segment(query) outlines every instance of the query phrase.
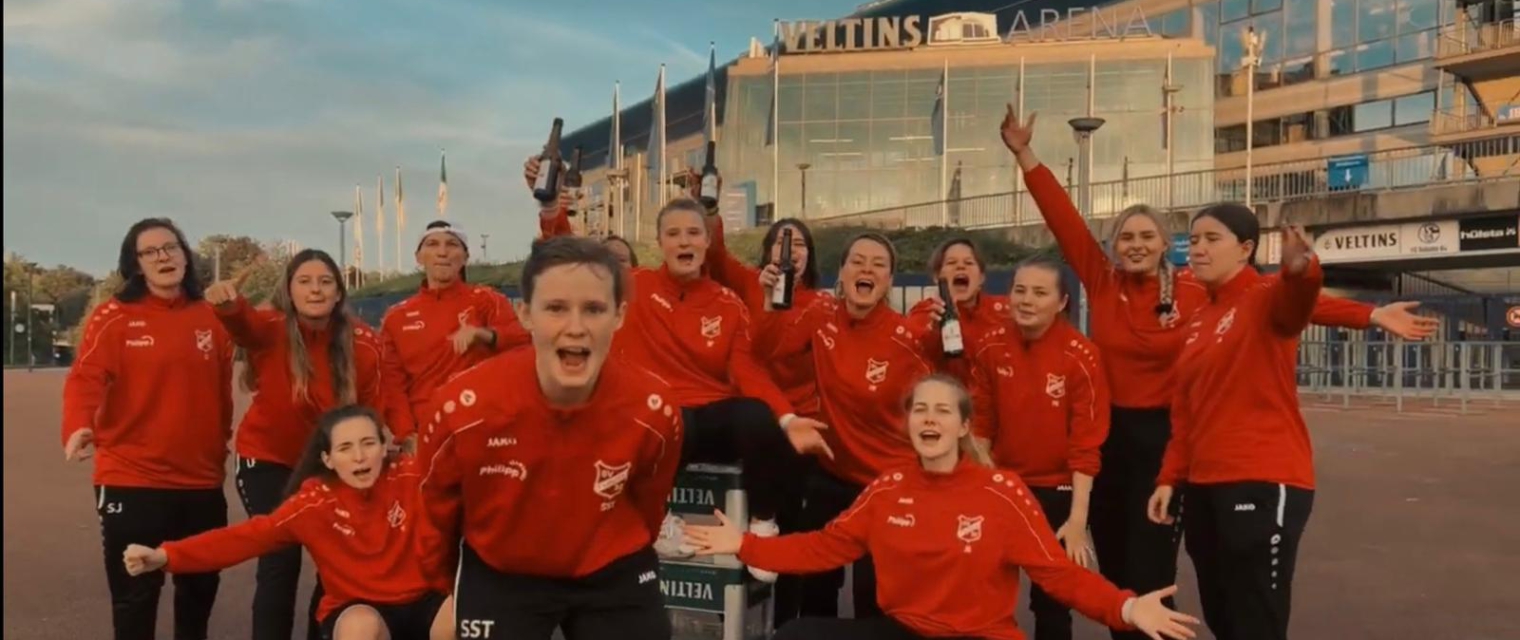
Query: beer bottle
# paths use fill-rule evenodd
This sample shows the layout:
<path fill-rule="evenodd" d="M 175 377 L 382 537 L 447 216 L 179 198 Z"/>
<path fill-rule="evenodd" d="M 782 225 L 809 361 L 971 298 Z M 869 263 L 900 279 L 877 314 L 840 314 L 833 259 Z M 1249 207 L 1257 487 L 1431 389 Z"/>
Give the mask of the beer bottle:
<path fill-rule="evenodd" d="M 964 352 L 964 347 L 961 324 L 955 302 L 951 296 L 947 280 L 941 279 L 938 284 L 939 295 L 945 306 L 945 311 L 941 323 L 941 336 L 944 355 L 948 357 L 961 357 Z"/>
<path fill-rule="evenodd" d="M 545 206 L 551 206 L 558 200 L 562 166 L 560 150 L 560 144 L 563 122 L 561 118 L 554 118 L 550 134 L 543 151 L 539 157 L 540 162 L 538 175 L 533 188 L 533 197 Z"/>
<path fill-rule="evenodd" d="M 716 147 L 716 141 L 709 141 L 707 145 L 705 163 L 702 170 L 699 195 L 700 202 L 710 211 L 714 210 L 718 205 L 720 176 L 715 163 Z"/>
<path fill-rule="evenodd" d="M 792 247 L 793 229 L 789 226 L 784 228 L 780 237 L 780 277 L 772 292 L 771 305 L 774 310 L 787 310 L 792 308 L 796 274 L 796 268 L 793 262 Z"/>

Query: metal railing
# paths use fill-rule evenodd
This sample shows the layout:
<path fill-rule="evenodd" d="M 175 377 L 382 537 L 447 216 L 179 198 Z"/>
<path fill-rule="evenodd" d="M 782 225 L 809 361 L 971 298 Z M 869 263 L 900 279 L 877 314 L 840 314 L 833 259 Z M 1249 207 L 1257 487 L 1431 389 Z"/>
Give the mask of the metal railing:
<path fill-rule="evenodd" d="M 1339 398 L 1343 407 L 1351 407 L 1354 399 L 1374 398 L 1404 412 L 1407 400 L 1420 399 L 1434 407 L 1451 406 L 1466 414 L 1478 403 L 1501 407 L 1505 402 L 1520 402 L 1520 341 L 1419 342 L 1354 340 L 1301 342 L 1298 357 L 1298 379 L 1301 394 L 1307 399 L 1319 394 L 1326 403 Z"/>
<path fill-rule="evenodd" d="M 1450 144 L 1413 147 L 1367 153 L 1366 175 L 1350 180 L 1330 175 L 1327 157 L 1258 165 L 1252 171 L 1253 201 L 1260 203 L 1313 199 L 1341 193 L 1370 192 L 1520 178 L 1520 168 L 1513 164 L 1500 175 L 1479 175 L 1466 159 L 1520 154 L 1520 136 L 1505 136 Z M 809 223 L 824 225 L 857 225 L 886 228 L 922 227 L 946 225 L 967 228 L 985 228 L 1042 224 L 1040 215 L 1027 189 L 870 210 L 862 212 L 814 218 Z M 1197 208 L 1223 201 L 1244 201 L 1247 184 L 1245 168 L 1228 168 L 1132 178 L 1091 184 L 1093 207 L 1087 217 L 1098 219 L 1114 216 L 1129 206 L 1142 203 L 1164 210 Z M 1075 196 L 1075 186 L 1067 183 L 1068 190 Z"/>
<path fill-rule="evenodd" d="M 1520 23 L 1512 19 L 1493 23 L 1477 23 L 1465 21 L 1450 25 L 1441 29 L 1437 45 L 1436 55 L 1437 59 L 1512 47 L 1520 47 Z"/>
<path fill-rule="evenodd" d="M 1502 126 L 1513 126 L 1516 132 L 1520 132 L 1520 119 L 1504 121 L 1499 121 L 1485 113 L 1459 113 L 1447 110 L 1435 112 L 1431 122 L 1431 134 L 1437 135 L 1457 134 L 1498 128 Z"/>

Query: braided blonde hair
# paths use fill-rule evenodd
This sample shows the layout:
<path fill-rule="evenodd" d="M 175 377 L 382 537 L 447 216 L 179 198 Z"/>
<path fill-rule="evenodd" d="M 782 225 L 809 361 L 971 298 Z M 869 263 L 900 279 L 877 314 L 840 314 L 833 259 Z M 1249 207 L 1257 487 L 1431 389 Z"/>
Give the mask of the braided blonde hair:
<path fill-rule="evenodd" d="M 1117 263 L 1120 258 L 1117 254 L 1116 245 L 1121 230 L 1130 218 L 1140 216 L 1149 219 L 1156 227 L 1159 234 L 1169 243 L 1171 236 L 1164 222 L 1161 212 L 1147 204 L 1135 204 L 1124 209 L 1116 219 L 1109 235 L 1107 246 L 1112 260 Z M 1160 290 L 1160 299 L 1155 311 L 1158 316 L 1166 316 L 1174 311 L 1174 294 L 1176 267 L 1163 255 L 1159 263 L 1158 277 Z"/>

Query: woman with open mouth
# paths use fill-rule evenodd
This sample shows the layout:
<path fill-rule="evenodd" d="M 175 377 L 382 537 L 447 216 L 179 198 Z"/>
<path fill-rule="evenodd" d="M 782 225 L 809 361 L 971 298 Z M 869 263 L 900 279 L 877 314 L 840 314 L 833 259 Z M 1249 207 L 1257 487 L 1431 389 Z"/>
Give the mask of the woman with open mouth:
<path fill-rule="evenodd" d="M 1175 392 L 1175 365 L 1186 338 L 1185 328 L 1208 301 L 1208 293 L 1188 271 L 1175 269 L 1165 257 L 1171 238 L 1158 212 L 1142 205 L 1125 210 L 1113 224 L 1107 250 L 1099 243 L 1053 173 L 1038 160 L 1031 147 L 1034 114 L 1024 123 L 1010 105 L 1001 127 L 1001 136 L 1023 171 L 1027 186 L 1068 263 L 1085 286 L 1090 313 L 1088 333 L 1101 350 L 1112 393 L 1112 429 L 1102 451 L 1104 473 L 1095 480 L 1092 530 L 1101 572 L 1120 586 L 1148 591 L 1174 582 L 1181 528 L 1154 524 L 1144 511 L 1173 428 L 1169 407 Z M 1314 309 L 1313 323 L 1359 329 L 1374 325 L 1408 340 L 1431 336 L 1439 323 L 1410 313 L 1416 303 L 1393 303 L 1382 307 L 1321 295 Z M 1115 640 L 1138 639 L 1132 634 L 1113 633 Z"/>
<path fill-rule="evenodd" d="M 846 246 L 838 274 L 839 298 L 821 296 L 799 313 L 767 313 L 762 323 L 762 344 L 773 345 L 767 359 L 792 358 L 802 353 L 811 356 L 826 422 L 832 427 L 823 435 L 835 456 L 820 462 L 821 470 L 808 478 L 802 515 L 803 531 L 820 529 L 846 509 L 880 472 L 911 462 L 913 454 L 905 432 L 887 425 L 901 424 L 903 417 L 901 401 L 913 383 L 933 369 L 908 321 L 886 302 L 895 270 L 895 249 L 887 238 L 871 232 L 854 237 Z M 803 578 L 802 614 L 822 617 L 837 614 L 837 599 L 845 574 L 840 570 Z M 879 615 L 871 557 L 864 557 L 854 564 L 853 585 L 855 616 Z"/>
<path fill-rule="evenodd" d="M 125 571 L 136 577 L 163 569 L 175 574 L 219 571 L 285 547 L 306 548 L 324 579 L 325 592 L 315 614 L 326 640 L 452 640 L 454 625 L 446 597 L 429 578 L 441 572 L 422 566 L 421 537 L 438 535 L 422 512 L 419 472 L 412 457 L 387 458 L 386 436 L 377 414 L 367 408 L 350 405 L 324 413 L 289 481 L 288 495 L 272 514 L 255 516 L 243 522 L 158 546 L 130 545 L 122 555 Z"/>
<path fill-rule="evenodd" d="M 711 239 L 705 208 L 696 199 L 680 198 L 668 202 L 656 215 L 659 248 L 665 258 L 659 269 L 633 268 L 630 282 L 636 295 L 630 299 L 627 317 L 614 348 L 622 357 L 647 368 L 676 387 L 675 400 L 685 414 L 684 462 L 742 463 L 742 483 L 749 503 L 752 529 L 762 536 L 780 533 L 775 519 L 785 504 L 800 500 L 799 454 L 830 454 L 821 433 L 826 427 L 821 421 L 799 415 L 753 354 L 750 312 L 737 294 L 704 275 L 705 260 Z M 669 514 L 655 548 L 666 558 L 690 557 L 692 551 L 681 538 L 682 519 Z M 772 581 L 775 575 L 751 570 L 758 579 Z"/>
<path fill-rule="evenodd" d="M 669 640 L 672 632 L 657 574 L 660 561 L 652 546 L 659 533 L 682 451 L 682 413 L 673 402 L 673 385 L 637 364 L 615 356 L 613 342 L 627 315 L 627 282 L 615 257 L 605 246 L 585 238 L 557 237 L 536 244 L 523 268 L 520 317 L 533 346 L 493 357 L 442 385 L 418 440 L 425 477 L 419 488 L 430 519 L 441 532 L 422 552 L 429 557 L 457 556 L 457 561 L 427 563 L 449 569 L 442 580 L 453 584 L 457 637 L 549 640 L 559 628 L 567 640 Z"/>
<path fill-rule="evenodd" d="M 915 305 L 907 315 L 920 334 L 938 370 L 948 372 L 964 384 L 971 384 L 969 358 L 989 336 L 1006 327 L 1009 311 L 1008 297 L 985 292 L 985 263 L 977 244 L 967 236 L 946 240 L 931 254 L 928 267 L 935 283 L 945 282 L 956 307 L 962 334 L 965 357 L 945 357 L 940 330 L 947 304 L 935 292 Z"/>
<path fill-rule="evenodd" d="M 852 506 L 821 531 L 764 539 L 745 534 L 725 522 L 715 527 L 688 526 L 688 535 L 704 553 L 737 553 L 743 561 L 783 573 L 825 572 L 870 553 L 879 563 L 878 597 L 886 616 L 861 619 L 803 618 L 780 629 L 774 640 L 917 640 L 927 638 L 972 637 L 988 640 L 1024 640 L 1015 618 L 1020 571 L 1061 602 L 1110 627 L 1137 630 L 1152 638 L 1192 638 L 1196 619 L 1169 609 L 1161 600 L 1176 590 L 1176 585 L 1138 596 L 1071 562 L 1042 518 L 1040 509 L 1018 474 L 993 468 L 972 438 L 972 401 L 965 389 L 949 375 L 935 374 L 915 383 L 902 403 L 915 460 L 876 477 Z"/>
<path fill-rule="evenodd" d="M 1315 485 L 1311 439 L 1300 410 L 1296 368 L 1299 336 L 1309 323 L 1323 283 L 1323 272 L 1302 227 L 1288 228 L 1282 243 L 1282 267 L 1278 274 L 1263 277 L 1254 267 L 1261 229 L 1253 211 L 1243 205 L 1228 203 L 1205 208 L 1193 217 L 1189 258 L 1199 282 L 1208 288 L 1210 301 L 1187 326 L 1185 345 L 1178 361 L 1172 433 L 1148 508 L 1148 518 L 1157 524 L 1176 525 L 1170 506 L 1185 495 L 1187 518 L 1182 522 L 1188 553 L 1195 567 L 1205 620 L 1217 638 L 1287 638 L 1297 551 L 1312 508 Z"/>
<path fill-rule="evenodd" d="M 138 221 L 127 232 L 120 246 L 118 268 L 123 283 L 110 299 L 98 305 L 87 322 L 76 360 L 66 376 L 63 392 L 62 441 L 66 461 L 94 460 L 93 483 L 104 549 L 114 637 L 120 640 L 155 639 L 162 577 L 129 575 L 117 559 L 130 543 L 152 543 L 191 535 L 227 525 L 227 507 L 222 488 L 233 412 L 231 358 L 233 346 L 204 297 L 195 273 L 195 256 L 181 231 L 169 219 L 153 218 Z M 174 638 L 209 638 L 207 628 L 219 585 L 219 573 L 212 571 L 175 576 Z"/>
<path fill-rule="evenodd" d="M 1013 308 L 1011 330 L 991 337 L 973 355 L 972 394 L 976 405 L 974 433 L 988 445 L 996 467 L 1015 473 L 1026 483 L 1067 556 L 1080 567 L 1091 568 L 1093 564 L 1087 530 L 1091 489 L 1100 469 L 1100 448 L 1107 437 L 1110 417 L 1107 382 L 1099 364 L 1097 348 L 1062 316 L 1068 301 L 1060 264 L 1037 258 L 1022 262 L 1015 270 L 1009 298 Z M 1030 609 L 1035 615 L 1034 640 L 1069 640 L 1072 636 L 1070 609 L 1037 585 L 1031 590 Z"/>
<path fill-rule="evenodd" d="M 275 293 L 273 310 L 256 310 L 238 291 L 252 270 L 246 268 L 231 279 L 212 284 L 205 296 L 238 346 L 246 350 L 254 373 L 248 379 L 257 391 L 236 432 L 237 490 L 249 517 L 273 512 L 283 500 L 292 471 L 324 411 L 354 403 L 372 407 L 397 424 L 410 423 L 409 409 L 397 383 L 382 384 L 381 347 L 378 336 L 346 307 L 347 292 L 338 265 L 324 251 L 309 249 L 297 253 L 286 266 L 282 285 Z M 253 605 L 252 635 L 255 640 L 285 640 L 291 636 L 301 564 L 299 548 L 277 550 L 260 559 Z M 313 605 L 322 590 L 319 582 Z"/>
<path fill-rule="evenodd" d="M 466 270 L 469 254 L 468 235 L 461 226 L 439 219 L 427 224 L 414 255 L 424 275 L 421 290 L 388 310 L 380 326 L 385 355 L 386 380 L 399 385 L 408 402 L 407 423 L 389 425 L 397 441 L 409 440 L 434 392 L 444 381 L 498 353 L 528 344 L 529 339 L 505 295 L 492 287 L 468 284 Z"/>

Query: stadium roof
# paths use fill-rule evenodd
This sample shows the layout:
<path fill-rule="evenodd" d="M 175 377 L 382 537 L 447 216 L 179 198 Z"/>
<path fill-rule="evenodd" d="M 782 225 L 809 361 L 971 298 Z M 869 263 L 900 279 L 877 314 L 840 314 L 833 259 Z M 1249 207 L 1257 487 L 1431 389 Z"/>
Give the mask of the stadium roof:
<path fill-rule="evenodd" d="M 1064 16 L 1069 8 L 1104 6 L 1118 0 L 877 0 L 858 6 L 847 18 L 867 18 L 920 15 L 929 16 L 960 12 L 992 13 L 997 16 L 999 33 L 1006 33 L 1018 13 L 1023 12 L 1030 21 L 1044 9 L 1057 10 Z M 666 110 L 666 138 L 676 140 L 702 132 L 702 104 L 705 98 L 705 72 L 678 84 L 670 84 L 667 75 Z M 625 82 L 622 91 L 624 100 L 648 90 L 644 99 L 622 109 L 621 128 L 625 152 L 647 148 L 652 120 L 651 100 L 654 87 L 654 73 L 650 73 L 644 90 L 635 82 Z M 563 138 L 562 148 L 566 157 L 575 146 L 583 147 L 583 162 L 588 169 L 606 164 L 612 118 L 608 116 L 571 132 Z M 727 85 L 727 67 L 736 61 L 732 60 L 721 64 L 717 70 L 717 112 L 720 128 L 723 120 Z M 612 96 L 604 95 L 609 105 Z"/>

